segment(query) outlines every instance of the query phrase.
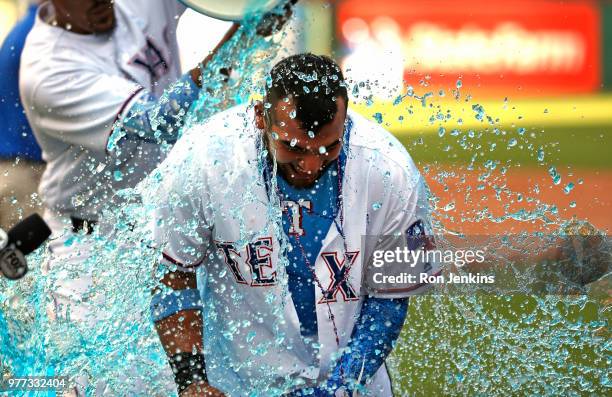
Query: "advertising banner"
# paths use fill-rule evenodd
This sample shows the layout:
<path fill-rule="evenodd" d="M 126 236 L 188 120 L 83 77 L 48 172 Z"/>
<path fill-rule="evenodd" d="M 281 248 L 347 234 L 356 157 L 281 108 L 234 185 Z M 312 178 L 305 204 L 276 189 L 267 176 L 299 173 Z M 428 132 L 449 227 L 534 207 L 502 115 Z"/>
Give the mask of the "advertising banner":
<path fill-rule="evenodd" d="M 496 94 L 503 92 L 515 96 L 585 93 L 599 89 L 602 81 L 600 9 L 594 1 L 580 1 L 564 2 L 541 0 L 490 1 L 480 0 L 453 1 L 395 0 L 376 2 L 365 0 L 349 0 L 338 3 L 337 11 L 337 36 L 348 52 L 344 63 L 358 79 L 382 69 L 386 72 L 382 81 L 390 89 L 397 88 L 403 78 L 410 84 L 439 84 L 443 86 L 455 85 L 458 80 L 472 91 L 492 91 Z"/>

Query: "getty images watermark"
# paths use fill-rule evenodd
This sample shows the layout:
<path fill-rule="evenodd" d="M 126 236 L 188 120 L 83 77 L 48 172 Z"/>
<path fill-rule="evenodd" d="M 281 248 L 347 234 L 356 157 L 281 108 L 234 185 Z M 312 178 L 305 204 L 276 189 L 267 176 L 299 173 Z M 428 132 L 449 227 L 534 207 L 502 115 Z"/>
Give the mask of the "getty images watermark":
<path fill-rule="evenodd" d="M 422 249 L 412 250 L 405 246 L 403 248 L 397 247 L 392 251 L 378 249 L 373 252 L 372 259 L 372 266 L 382 270 L 372 275 L 374 283 L 380 284 L 401 282 L 431 284 L 442 283 L 494 283 L 495 275 L 467 274 L 461 274 L 449 273 L 445 275 L 433 273 L 433 264 L 461 268 L 467 264 L 480 264 L 485 263 L 485 257 L 486 249 L 446 250 L 433 249 L 428 250 Z M 393 275 L 385 274 L 381 268 L 387 267 L 391 264 L 402 264 L 404 268 L 414 269 L 420 264 L 424 264 L 423 268 L 427 271 L 416 274 L 404 271 L 399 274 Z"/>
<path fill-rule="evenodd" d="M 449 294 L 489 293 L 504 294 L 511 293 L 548 294 L 585 293 L 585 286 L 607 275 L 611 260 L 610 239 L 606 236 L 518 236 L 453 236 L 402 235 L 398 236 L 363 236 L 362 242 L 365 264 L 362 276 L 362 284 L 366 293 L 373 296 L 389 297 L 428 293 Z"/>

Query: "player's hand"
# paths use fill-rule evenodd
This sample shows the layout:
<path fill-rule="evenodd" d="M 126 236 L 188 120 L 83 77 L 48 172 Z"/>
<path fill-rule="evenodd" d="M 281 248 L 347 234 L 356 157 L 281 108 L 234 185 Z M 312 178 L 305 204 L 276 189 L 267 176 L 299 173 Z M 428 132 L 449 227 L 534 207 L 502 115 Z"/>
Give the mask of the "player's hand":
<path fill-rule="evenodd" d="M 277 13 L 271 12 L 264 16 L 261 22 L 257 28 L 257 34 L 264 37 L 267 37 L 280 31 L 283 27 L 289 20 L 293 14 L 292 7 L 300 0 L 287 0 L 283 9 L 284 13 Z"/>
<path fill-rule="evenodd" d="M 196 384 L 193 384 L 188 387 L 179 394 L 180 397 L 225 397 L 225 394 L 207 383 L 200 383 Z"/>
<path fill-rule="evenodd" d="M 190 70 L 190 75 L 192 79 L 197 86 L 201 88 L 203 84 L 202 80 L 202 69 L 211 61 L 213 57 L 226 42 L 230 40 L 240 27 L 240 23 L 233 23 L 231 26 L 217 45 L 201 62 L 200 65 Z M 220 74 L 224 76 L 224 80 L 227 81 L 231 73 L 231 68 L 227 67 L 224 67 L 219 70 Z"/>

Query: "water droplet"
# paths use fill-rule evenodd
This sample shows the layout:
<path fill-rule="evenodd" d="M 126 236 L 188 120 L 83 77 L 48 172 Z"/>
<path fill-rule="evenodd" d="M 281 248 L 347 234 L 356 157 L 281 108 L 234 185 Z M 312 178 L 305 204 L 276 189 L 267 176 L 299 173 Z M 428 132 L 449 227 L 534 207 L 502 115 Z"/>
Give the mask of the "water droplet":
<path fill-rule="evenodd" d="M 560 183 L 561 179 L 561 175 L 559 174 L 554 166 L 551 166 L 548 171 L 549 171 L 549 175 L 552 177 L 553 181 L 554 184 L 557 185 Z"/>
<path fill-rule="evenodd" d="M 438 131 L 438 133 L 439 137 L 443 137 L 444 136 L 446 131 L 444 127 L 440 127 Z"/>
<path fill-rule="evenodd" d="M 456 85 L 457 88 L 461 88 L 462 86 L 462 82 L 461 80 L 457 80 Z"/>
<path fill-rule="evenodd" d="M 522 127 L 521 127 L 517 130 L 519 134 L 520 135 L 524 135 L 524 134 L 526 131 L 526 129 Z"/>
<path fill-rule="evenodd" d="M 121 171 L 117 170 L 113 172 L 113 179 L 114 177 L 115 181 L 122 181 L 123 179 L 123 173 Z"/>
<path fill-rule="evenodd" d="M 455 203 L 454 201 L 449 203 L 445 206 L 444 206 L 443 210 L 447 212 L 455 209 Z"/>
<path fill-rule="evenodd" d="M 318 150 L 320 154 L 324 154 L 328 152 L 327 151 L 325 147 L 324 146 L 320 146 Z"/>
<path fill-rule="evenodd" d="M 289 115 L 291 119 L 295 119 L 296 117 L 296 110 L 292 110 L 289 114 Z"/>
<path fill-rule="evenodd" d="M 376 121 L 380 124 L 382 124 L 383 120 L 383 117 L 381 113 L 379 112 L 378 112 L 373 115 L 373 116 Z"/>
<path fill-rule="evenodd" d="M 569 182 L 564 188 L 564 192 L 565 194 L 569 194 L 573 189 L 575 186 L 573 182 Z"/>
<path fill-rule="evenodd" d="M 474 104 L 473 106 L 472 104 L 472 110 L 476 113 L 475 118 L 480 121 L 482 121 L 485 115 L 485 111 L 482 105 L 478 104 Z"/>
<path fill-rule="evenodd" d="M 374 204 L 373 202 L 372 208 L 376 211 L 382 208 L 382 203 L 380 202 L 375 202 Z"/>
<path fill-rule="evenodd" d="M 309 138 L 313 139 L 315 137 L 315 133 L 312 131 L 308 131 L 308 134 Z"/>
<path fill-rule="evenodd" d="M 544 151 L 541 147 L 537 152 L 537 158 L 539 162 L 545 161 L 544 160 L 545 153 Z"/>
<path fill-rule="evenodd" d="M 293 147 L 295 147 L 297 143 L 297 139 L 295 138 L 293 138 L 290 142 L 290 146 Z"/>
<path fill-rule="evenodd" d="M 518 142 L 517 141 L 515 138 L 511 138 L 513 139 L 510 139 L 508 143 L 508 147 L 512 147 L 516 146 Z"/>
<path fill-rule="evenodd" d="M 272 132 L 272 137 L 274 140 L 278 140 L 279 139 L 279 135 L 275 132 Z"/>
<path fill-rule="evenodd" d="M 569 205 L 571 208 L 575 208 L 576 207 L 576 203 L 575 201 L 571 201 Z"/>

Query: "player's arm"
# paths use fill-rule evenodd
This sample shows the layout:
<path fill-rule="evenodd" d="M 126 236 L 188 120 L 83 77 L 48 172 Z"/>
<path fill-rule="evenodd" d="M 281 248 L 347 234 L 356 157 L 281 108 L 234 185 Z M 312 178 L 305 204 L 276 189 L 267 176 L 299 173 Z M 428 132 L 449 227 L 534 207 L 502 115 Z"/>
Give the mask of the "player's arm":
<path fill-rule="evenodd" d="M 71 47 L 62 47 L 57 49 L 53 59 L 46 68 L 42 61 L 26 51 L 20 72 L 20 92 L 28 118 L 34 130 L 41 134 L 42 139 L 49 136 L 71 145 L 79 146 L 94 152 L 106 152 L 110 141 L 111 147 L 125 137 L 131 139 L 158 142 L 165 141 L 171 143 L 175 141 L 188 109 L 197 98 L 200 90 L 188 72 L 175 82 L 158 98 L 126 76 L 106 73 L 102 70 L 92 68 L 86 52 L 80 52 Z M 232 27 L 216 48 L 226 42 L 237 27 Z M 204 61 L 208 63 L 209 56 Z"/>
<path fill-rule="evenodd" d="M 384 363 L 397 341 L 407 314 L 409 296 L 419 292 L 420 288 L 410 292 L 391 291 L 387 294 L 381 293 L 375 297 L 366 296 L 360 311 L 359 317 L 353 329 L 347 350 L 337 363 L 327 384 L 327 388 L 333 390 L 339 386 L 343 386 L 351 392 L 365 385 L 376 373 Z M 404 236 L 404 244 L 408 244 L 408 235 L 414 234 L 415 225 L 423 225 L 417 228 L 425 241 L 427 231 L 425 225 L 429 225 L 429 210 L 427 204 L 427 187 L 415 167 L 411 174 L 402 168 L 390 168 L 391 174 L 387 185 L 383 185 L 380 195 L 386 205 L 383 225 L 373 233 L 383 236 Z"/>
<path fill-rule="evenodd" d="M 188 135 L 178 142 L 166 159 L 155 172 L 142 182 L 138 187 L 143 207 L 151 209 L 150 215 L 145 217 L 151 231 L 151 246 L 163 250 L 156 265 L 161 283 L 153 292 L 151 303 L 151 316 L 175 374 L 175 380 L 182 396 L 219 396 L 223 394 L 208 385 L 206 373 L 206 365 L 203 349 L 203 303 L 197 288 L 196 273 L 197 267 L 205 279 L 207 269 L 204 262 L 210 245 L 212 225 L 206 220 L 213 219 L 208 201 L 208 188 L 205 175 L 209 162 L 201 155 L 194 135 Z"/>
<path fill-rule="evenodd" d="M 204 58 L 200 64 L 186 73 L 177 81 L 167 88 L 162 96 L 158 98 L 145 90 L 137 94 L 137 98 L 130 101 L 124 116 L 120 117 L 113 130 L 113 136 L 109 141 L 111 148 L 123 138 L 140 140 L 157 143 L 174 143 L 178 138 L 178 132 L 183 125 L 185 117 L 189 109 L 198 98 L 202 82 L 201 69 L 205 67 L 217 53 L 220 48 L 237 32 L 239 25 L 234 23 L 212 51 Z M 227 79 L 229 72 L 227 68 L 222 68 L 219 72 L 218 78 L 223 81 Z"/>
<path fill-rule="evenodd" d="M 364 387 L 384 363 L 394 346 L 399 336 L 407 314 L 409 298 L 385 299 L 366 297 L 362 305 L 359 316 L 352 331 L 351 338 L 344 352 L 336 363 L 326 383 L 314 389 L 297 390 L 288 395 L 292 397 L 310 396 L 317 397 L 326 397 L 333 396 L 340 390 L 346 392 L 349 396 Z"/>
<path fill-rule="evenodd" d="M 230 40 L 238 31 L 240 27 L 239 23 L 234 23 L 213 50 L 204 58 L 200 64 L 189 71 L 177 82 L 170 87 L 160 99 L 156 98 L 145 92 L 134 104 L 118 126 L 123 131 L 127 137 L 148 141 L 174 143 L 178 137 L 178 130 L 182 127 L 185 115 L 192 104 L 198 99 L 199 89 L 203 87 L 202 71 L 218 52 L 222 46 Z M 281 14 L 270 14 L 263 19 L 256 32 L 261 36 L 266 37 L 280 30 L 287 22 L 292 14 L 292 8 L 298 0 L 288 0 Z M 228 80 L 231 68 L 229 66 L 219 69 L 220 79 Z M 117 140 L 123 134 L 119 134 L 113 139 Z"/>
<path fill-rule="evenodd" d="M 239 23 L 234 23 L 213 50 L 203 59 L 201 63 L 182 76 L 178 81 L 165 91 L 161 98 L 157 98 L 146 92 L 139 94 L 139 98 L 130 105 L 127 114 L 121 118 L 114 131 L 115 133 L 111 141 L 117 141 L 124 137 L 158 143 L 174 143 L 178 137 L 178 132 L 183 124 L 185 115 L 191 106 L 198 98 L 199 90 L 203 86 L 202 71 L 218 52 L 222 46 L 230 40 L 238 31 L 240 27 Z M 261 36 L 266 37 L 280 30 L 287 22 L 292 14 L 292 8 L 298 0 L 289 0 L 284 8 L 282 14 L 271 14 L 264 18 L 256 31 Z M 230 66 L 220 68 L 218 78 L 225 81 L 229 78 Z"/>
<path fill-rule="evenodd" d="M 326 385 L 327 391 L 335 391 L 341 387 L 345 387 L 347 391 L 351 392 L 366 384 L 376 373 L 383 364 L 393 348 L 399 336 L 407 314 L 409 298 L 385 299 L 366 297 L 363 304 L 345 353 L 341 357 L 337 363 Z"/>
<path fill-rule="evenodd" d="M 180 396 L 223 396 L 223 393 L 208 384 L 202 342 L 203 338 L 201 308 L 195 273 L 178 271 L 168 272 L 160 282 L 172 291 L 164 295 L 159 289 L 155 289 L 151 306 L 156 329 L 163 347 L 169 359 L 170 365 L 173 371 Z"/>

